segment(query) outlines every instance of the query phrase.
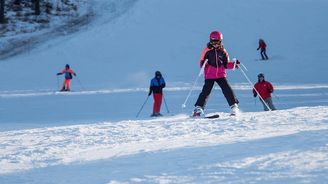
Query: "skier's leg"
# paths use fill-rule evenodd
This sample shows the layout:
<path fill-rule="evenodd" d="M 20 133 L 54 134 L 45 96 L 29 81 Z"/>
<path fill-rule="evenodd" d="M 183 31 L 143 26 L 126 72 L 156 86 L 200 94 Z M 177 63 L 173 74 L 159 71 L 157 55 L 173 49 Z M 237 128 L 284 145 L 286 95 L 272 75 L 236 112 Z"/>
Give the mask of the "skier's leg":
<path fill-rule="evenodd" d="M 66 87 L 66 78 L 63 83 L 62 88 L 60 91 L 65 91 Z"/>
<path fill-rule="evenodd" d="M 265 58 L 263 54 L 264 53 L 264 49 L 261 49 L 261 54 L 262 60 L 265 60 Z"/>
<path fill-rule="evenodd" d="M 65 89 L 66 91 L 70 91 L 70 87 L 71 79 L 66 79 L 65 82 Z"/>
<path fill-rule="evenodd" d="M 269 111 L 269 110 L 266 104 L 264 103 L 268 103 L 266 98 L 265 100 L 264 98 L 264 102 L 260 97 L 260 100 L 263 105 L 264 111 Z"/>
<path fill-rule="evenodd" d="M 203 108 L 204 109 L 208 97 L 211 92 L 212 89 L 215 81 L 214 79 L 206 79 L 201 93 L 200 93 L 195 105 L 196 107 L 199 106 Z"/>
<path fill-rule="evenodd" d="M 153 106 L 153 111 L 152 116 L 155 116 L 156 115 L 157 105 L 157 100 L 156 95 L 157 94 L 153 93 L 153 101 L 154 99 Z"/>
<path fill-rule="evenodd" d="M 227 78 L 219 78 L 221 79 L 217 79 L 216 81 L 221 88 L 222 92 L 224 95 L 230 107 L 231 106 L 235 104 L 238 104 L 238 101 L 231 87 L 226 79 Z"/>
<path fill-rule="evenodd" d="M 154 93 L 154 106 L 153 110 L 154 108 L 154 113 L 155 113 L 159 114 L 160 112 L 162 101 L 162 94 L 160 93 Z"/>
<path fill-rule="evenodd" d="M 276 110 L 275 106 L 273 105 L 272 98 L 270 97 L 265 100 L 270 108 L 272 110 Z"/>
<path fill-rule="evenodd" d="M 264 52 L 263 52 L 265 56 L 266 60 L 268 60 L 269 59 L 266 53 L 266 49 L 264 49 Z"/>

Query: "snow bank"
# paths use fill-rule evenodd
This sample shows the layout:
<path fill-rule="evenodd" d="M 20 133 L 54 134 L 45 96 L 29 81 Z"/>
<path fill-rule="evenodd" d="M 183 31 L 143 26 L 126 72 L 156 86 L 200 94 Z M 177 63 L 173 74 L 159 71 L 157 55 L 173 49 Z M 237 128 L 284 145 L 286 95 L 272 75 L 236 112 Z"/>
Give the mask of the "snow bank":
<path fill-rule="evenodd" d="M 186 147 L 198 147 L 239 142 L 292 134 L 304 131 L 319 130 L 328 129 L 328 107 L 304 107 L 284 111 L 249 113 L 243 113 L 240 117 L 234 118 L 229 116 L 228 114 L 222 113 L 222 118 L 216 120 L 192 119 L 185 115 L 180 115 L 144 121 L 140 120 L 136 121 L 107 122 L 94 124 L 32 129 L 27 130 L 0 132 L 0 160 L 1 174 L 9 173 L 36 168 L 48 167 L 48 166 L 103 159 L 106 159 L 144 152 L 149 152 Z"/>

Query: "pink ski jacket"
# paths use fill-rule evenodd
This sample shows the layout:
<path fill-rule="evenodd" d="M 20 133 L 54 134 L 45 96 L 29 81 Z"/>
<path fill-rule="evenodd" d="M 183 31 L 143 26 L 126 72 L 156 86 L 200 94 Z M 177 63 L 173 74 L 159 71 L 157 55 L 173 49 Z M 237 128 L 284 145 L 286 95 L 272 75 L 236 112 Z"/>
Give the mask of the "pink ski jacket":
<path fill-rule="evenodd" d="M 221 49 L 210 48 L 206 47 L 203 51 L 201 55 L 200 62 L 200 67 L 202 67 L 207 58 L 207 62 L 204 69 L 204 75 L 205 79 L 212 79 L 225 78 L 226 76 L 226 69 L 233 69 L 234 65 L 234 62 L 230 62 L 229 56 L 226 50 L 225 49 L 221 50 Z"/>

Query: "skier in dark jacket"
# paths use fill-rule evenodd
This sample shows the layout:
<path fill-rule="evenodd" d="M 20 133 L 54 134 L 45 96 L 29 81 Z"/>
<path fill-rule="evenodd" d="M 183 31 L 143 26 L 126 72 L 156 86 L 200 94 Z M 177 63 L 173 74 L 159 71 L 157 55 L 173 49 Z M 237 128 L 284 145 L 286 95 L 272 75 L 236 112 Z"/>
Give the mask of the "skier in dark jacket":
<path fill-rule="evenodd" d="M 269 110 L 268 107 L 269 107 L 272 110 L 276 110 L 275 106 L 273 104 L 271 96 L 271 93 L 273 93 L 274 89 L 271 83 L 267 81 L 265 81 L 264 76 L 264 74 L 260 73 L 258 76 L 258 82 L 254 85 L 253 92 L 253 96 L 256 97 L 258 92 L 262 99 L 260 97 L 260 100 L 262 103 L 265 111 L 269 111 Z M 264 103 L 263 101 L 264 99 Z M 268 106 L 267 108 L 267 104 Z"/>
<path fill-rule="evenodd" d="M 73 77 L 72 75 L 76 76 L 76 73 L 72 70 L 68 64 L 66 64 L 65 69 L 58 73 L 56 74 L 59 75 L 65 74 L 65 78 L 62 89 L 59 91 L 70 91 L 70 89 L 71 81 Z"/>
<path fill-rule="evenodd" d="M 261 49 L 260 52 L 262 59 L 263 60 L 268 60 L 269 59 L 266 53 L 266 46 L 267 48 L 266 44 L 263 39 L 259 39 L 259 45 L 257 49 L 257 50 Z"/>
<path fill-rule="evenodd" d="M 202 91 L 199 96 L 195 105 L 195 108 L 192 116 L 196 117 L 200 116 L 204 114 L 203 110 L 204 110 L 206 103 L 215 82 L 220 86 L 225 97 L 228 103 L 231 108 L 231 114 L 236 115 L 239 111 L 238 105 L 238 101 L 235 95 L 226 78 L 226 69 L 231 69 L 238 68 L 239 61 L 237 60 L 234 62 L 230 62 L 229 56 L 222 43 L 223 35 L 217 31 L 213 31 L 210 35 L 210 41 L 207 46 L 203 51 L 200 60 L 200 68 L 205 64 L 204 72 L 205 82 Z"/>
<path fill-rule="evenodd" d="M 155 73 L 155 77 L 151 80 L 150 85 L 149 93 L 148 95 L 149 97 L 152 93 L 153 95 L 154 101 L 153 108 L 153 112 L 151 115 L 151 117 L 163 116 L 162 115 L 160 112 L 162 102 L 163 94 L 163 89 L 166 86 L 165 81 L 160 71 L 156 71 Z"/>

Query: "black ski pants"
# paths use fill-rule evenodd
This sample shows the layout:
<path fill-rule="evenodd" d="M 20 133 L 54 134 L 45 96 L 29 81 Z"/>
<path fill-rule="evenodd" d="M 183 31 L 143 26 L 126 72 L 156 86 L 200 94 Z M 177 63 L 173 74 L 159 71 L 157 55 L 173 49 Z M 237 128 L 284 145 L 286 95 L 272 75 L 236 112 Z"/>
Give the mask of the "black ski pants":
<path fill-rule="evenodd" d="M 268 60 L 268 57 L 266 53 L 266 49 L 265 48 L 261 48 L 261 53 L 260 51 L 262 59 L 262 60 L 266 60 L 264 59 Z"/>
<path fill-rule="evenodd" d="M 203 110 L 205 106 L 208 98 L 211 92 L 215 82 L 219 85 L 229 105 L 230 106 L 236 103 L 238 103 L 238 101 L 233 91 L 226 78 L 220 78 L 218 79 L 206 79 L 201 93 L 200 94 L 196 103 L 195 106 L 199 106 L 203 108 Z"/>

